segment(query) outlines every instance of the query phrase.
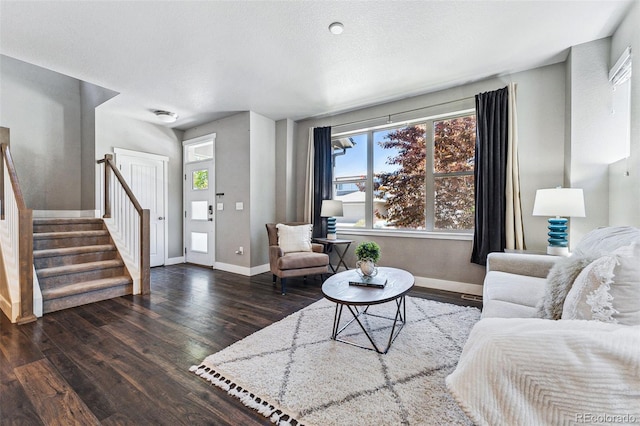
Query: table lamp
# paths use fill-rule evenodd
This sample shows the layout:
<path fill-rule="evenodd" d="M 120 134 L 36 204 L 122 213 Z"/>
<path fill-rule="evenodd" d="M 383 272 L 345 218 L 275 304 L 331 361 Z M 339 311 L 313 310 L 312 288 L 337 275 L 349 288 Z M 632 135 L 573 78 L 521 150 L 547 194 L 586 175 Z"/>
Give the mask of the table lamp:
<path fill-rule="evenodd" d="M 327 239 L 337 239 L 336 226 L 336 217 L 340 217 L 343 216 L 343 205 L 342 201 L 338 200 L 323 200 L 321 208 L 321 212 L 320 217 L 327 217 Z"/>
<path fill-rule="evenodd" d="M 577 217 L 585 217 L 585 210 L 583 193 L 582 189 L 557 187 L 559 188 L 543 189 L 537 190 L 534 204 L 533 213 L 534 216 L 553 216 L 548 219 L 549 225 L 547 254 L 565 256 L 569 255 L 567 224 L 568 219 L 560 216 Z"/>

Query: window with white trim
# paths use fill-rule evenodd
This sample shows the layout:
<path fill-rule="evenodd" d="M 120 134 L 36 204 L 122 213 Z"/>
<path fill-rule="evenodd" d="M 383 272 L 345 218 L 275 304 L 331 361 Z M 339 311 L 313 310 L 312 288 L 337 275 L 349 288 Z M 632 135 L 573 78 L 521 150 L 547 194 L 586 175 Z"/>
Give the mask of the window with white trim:
<path fill-rule="evenodd" d="M 468 111 L 415 120 L 403 125 L 394 124 L 366 130 L 337 134 L 332 138 L 333 154 L 333 198 L 343 201 L 344 216 L 337 219 L 338 228 L 462 232 L 472 232 L 474 224 L 474 159 L 476 132 L 475 112 Z"/>

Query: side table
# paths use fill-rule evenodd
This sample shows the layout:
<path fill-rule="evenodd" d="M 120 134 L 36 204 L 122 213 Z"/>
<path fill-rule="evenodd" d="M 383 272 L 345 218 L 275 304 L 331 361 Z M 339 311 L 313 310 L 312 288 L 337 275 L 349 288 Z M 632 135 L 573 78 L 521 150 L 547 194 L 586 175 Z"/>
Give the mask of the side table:
<path fill-rule="evenodd" d="M 335 274 L 339 269 L 341 264 L 344 266 L 345 270 L 349 269 L 344 260 L 344 257 L 351 244 L 354 240 L 340 239 L 314 238 L 313 241 L 314 242 L 324 245 L 324 253 L 329 254 L 334 250 L 338 256 L 338 264 L 334 267 L 330 262 L 329 266 Z M 343 245 L 344 249 L 343 248 L 342 253 L 337 247 Z"/>

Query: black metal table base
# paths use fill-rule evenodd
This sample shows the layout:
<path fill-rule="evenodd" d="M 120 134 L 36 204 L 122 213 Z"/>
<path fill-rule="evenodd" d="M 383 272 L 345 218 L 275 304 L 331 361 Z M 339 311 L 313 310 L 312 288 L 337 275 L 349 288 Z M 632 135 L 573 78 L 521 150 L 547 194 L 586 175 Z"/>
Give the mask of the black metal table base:
<path fill-rule="evenodd" d="M 331 339 L 365 349 L 372 350 L 380 354 L 386 354 L 406 322 L 406 313 L 405 296 L 403 295 L 393 301 L 396 303 L 396 310 L 395 317 L 393 318 L 368 313 L 368 310 L 371 305 L 367 305 L 363 310 L 359 310 L 357 305 L 353 305 L 337 303 L 334 316 L 334 320 Z M 386 347 L 382 351 L 378 346 L 369 332 L 359 318 L 364 315 L 368 315 L 393 321 L 393 323 Z M 371 344 L 371 347 L 360 345 L 356 343 L 338 338 L 339 335 L 350 325 L 355 321 L 359 325 Z M 353 317 L 350 321 L 340 328 L 340 322 L 344 305 L 347 306 Z"/>

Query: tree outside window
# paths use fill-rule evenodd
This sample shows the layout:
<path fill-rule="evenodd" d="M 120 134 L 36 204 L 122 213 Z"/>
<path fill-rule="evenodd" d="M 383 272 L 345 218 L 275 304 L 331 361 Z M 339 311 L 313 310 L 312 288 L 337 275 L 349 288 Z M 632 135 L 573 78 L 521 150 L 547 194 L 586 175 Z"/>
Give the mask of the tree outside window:
<path fill-rule="evenodd" d="M 200 170 L 193 171 L 193 190 L 201 190 L 208 189 L 208 169 L 204 169 Z"/>
<path fill-rule="evenodd" d="M 360 145 L 358 150 L 343 149 L 338 153 L 334 149 L 334 198 L 343 200 L 346 210 L 358 200 L 361 211 L 356 224 L 351 217 L 343 221 L 343 226 L 363 226 L 381 229 L 399 229 L 441 231 L 463 231 L 472 229 L 474 221 L 474 157 L 476 132 L 475 115 L 464 115 L 435 120 L 426 120 L 417 124 L 368 132 L 356 135 Z M 366 173 L 350 177 L 341 175 L 340 170 L 347 170 L 351 161 L 360 164 L 367 163 Z"/>

